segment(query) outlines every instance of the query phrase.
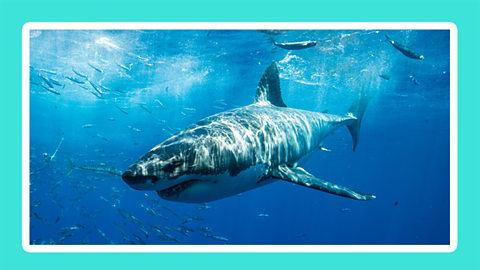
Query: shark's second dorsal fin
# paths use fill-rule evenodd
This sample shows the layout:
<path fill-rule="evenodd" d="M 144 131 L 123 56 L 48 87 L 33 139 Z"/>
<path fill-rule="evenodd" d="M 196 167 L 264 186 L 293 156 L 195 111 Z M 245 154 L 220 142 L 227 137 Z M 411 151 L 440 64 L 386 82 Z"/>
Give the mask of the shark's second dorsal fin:
<path fill-rule="evenodd" d="M 273 61 L 267 68 L 264 73 L 258 85 L 254 103 L 263 102 L 267 101 L 276 106 L 281 107 L 287 107 L 283 100 L 281 95 L 279 75 L 278 66 L 276 61 Z"/>

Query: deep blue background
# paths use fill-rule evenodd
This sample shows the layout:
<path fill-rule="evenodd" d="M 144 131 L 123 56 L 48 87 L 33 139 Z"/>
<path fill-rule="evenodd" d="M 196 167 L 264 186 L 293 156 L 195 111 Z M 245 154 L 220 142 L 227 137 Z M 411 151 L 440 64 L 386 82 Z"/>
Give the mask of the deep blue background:
<path fill-rule="evenodd" d="M 317 177 L 378 196 L 374 201 L 362 202 L 335 196 L 281 181 L 237 196 L 209 203 L 210 210 L 198 210 L 195 205 L 159 201 L 179 215 L 191 214 L 203 217 L 205 221 L 191 221 L 185 225 L 194 229 L 207 226 L 215 229 L 211 234 L 229 238 L 228 244 L 449 244 L 449 172 L 449 95 L 449 31 L 420 31 L 313 31 L 301 30 L 273 36 L 277 42 L 315 40 L 321 42 L 316 47 L 297 51 L 289 51 L 273 46 L 268 35 L 251 30 L 233 31 L 130 31 L 32 31 L 30 56 L 31 68 L 30 79 L 37 83 L 42 81 L 38 73 L 61 82 L 66 88 L 54 87 L 63 94 L 57 96 L 34 84 L 30 85 L 30 162 L 33 173 L 31 177 L 31 205 L 42 204 L 32 210 L 47 221 L 31 216 L 31 240 L 59 243 L 61 228 L 78 224 L 88 227 L 75 232 L 64 244 L 80 244 L 88 237 L 89 244 L 108 244 L 94 228 L 98 228 L 117 244 L 124 244 L 120 231 L 113 225 L 113 221 L 125 228 L 129 238 L 135 241 L 131 231 L 150 244 L 170 244 L 150 235 L 147 240 L 137 226 L 119 215 L 113 204 L 135 216 L 149 229 L 148 223 L 174 227 L 182 221 L 163 208 L 158 208 L 170 221 L 152 216 L 140 206 L 154 203 L 140 191 L 131 190 L 119 177 L 75 169 L 67 178 L 70 157 L 77 166 L 105 164 L 124 170 L 139 157 L 173 133 L 196 121 L 223 110 L 211 106 L 222 107 L 226 110 L 250 104 L 263 71 L 274 60 L 279 62 L 283 99 L 289 107 L 320 112 L 326 109 L 335 114 L 345 113 L 361 87 L 369 88 L 374 96 L 364 116 L 359 145 L 354 153 L 348 129 L 343 128 L 325 140 L 324 147 L 332 151 L 316 153 L 303 168 Z M 126 93 L 109 94 L 100 99 L 84 89 L 71 82 L 63 76 L 77 77 L 71 68 L 88 75 L 92 81 Z M 185 244 L 224 244 L 201 235 L 196 230 L 187 237 L 176 232 L 168 232 Z M 406 57 L 385 40 L 385 34 L 425 56 L 425 60 L 414 60 Z M 62 137 L 65 138 L 51 166 L 38 172 L 45 165 L 42 156 L 44 152 L 53 153 Z M 112 197 L 112 187 L 124 190 L 119 204 Z M 73 186 L 81 181 L 84 186 L 76 189 L 86 193 L 84 198 L 73 200 L 81 195 Z M 104 210 L 93 217 L 84 217 L 81 213 L 91 214 L 96 210 Z M 86 62 L 99 66 L 104 73 L 96 72 Z M 115 61 L 132 68 L 128 72 L 116 65 Z M 380 79 L 379 74 L 389 74 L 390 80 Z M 169 110 L 163 110 L 155 100 L 161 101 Z M 123 113 L 114 106 L 125 107 L 129 114 Z M 127 127 L 132 125 L 144 132 L 135 132 Z M 56 71 L 56 76 L 37 69 Z M 140 108 L 143 103 L 153 114 Z M 410 76 L 414 76 L 420 85 L 415 85 Z M 87 124 L 94 124 L 94 128 L 81 128 Z M 61 213 L 60 221 L 51 225 Z M 52 201 L 54 197 L 64 209 Z M 109 139 L 105 142 L 97 134 Z M 269 217 L 256 217 L 259 213 Z M 100 196 L 109 200 L 109 205 Z"/>

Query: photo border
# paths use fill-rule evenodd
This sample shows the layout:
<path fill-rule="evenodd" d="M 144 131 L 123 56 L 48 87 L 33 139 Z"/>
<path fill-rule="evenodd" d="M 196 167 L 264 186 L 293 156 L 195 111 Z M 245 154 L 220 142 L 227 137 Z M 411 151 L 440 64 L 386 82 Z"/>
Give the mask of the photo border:
<path fill-rule="evenodd" d="M 453 252 L 457 249 L 458 239 L 458 127 L 457 119 L 458 85 L 458 32 L 455 24 L 447 22 L 374 22 L 370 23 L 362 22 L 210 22 L 82 22 L 29 22 L 24 25 L 22 31 L 22 245 L 24 250 L 31 253 L 44 252 L 66 253 L 77 252 L 97 252 L 104 253 L 118 252 L 149 253 L 153 252 L 172 253 L 263 253 L 349 253 L 353 252 L 370 253 L 446 253 Z M 189 30 L 211 29 L 216 30 L 240 30 L 275 29 L 350 30 L 450 30 L 450 245 L 444 245 L 219 245 L 148 245 L 144 246 L 116 245 L 30 245 L 29 213 L 30 209 L 29 170 L 30 144 L 30 85 L 29 81 L 30 51 L 30 30 L 81 30 L 172 30 L 176 29 Z"/>

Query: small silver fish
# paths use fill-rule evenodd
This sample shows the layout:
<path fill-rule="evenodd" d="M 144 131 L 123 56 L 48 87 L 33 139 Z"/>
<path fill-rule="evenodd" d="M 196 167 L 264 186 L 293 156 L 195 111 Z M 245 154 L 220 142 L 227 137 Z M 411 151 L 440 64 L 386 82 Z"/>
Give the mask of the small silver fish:
<path fill-rule="evenodd" d="M 145 105 L 141 105 L 141 109 L 142 108 L 146 111 L 151 114 L 153 114 Z"/>
<path fill-rule="evenodd" d="M 72 67 L 72 71 L 79 76 L 84 77 L 82 78 L 87 78 L 88 76 L 84 74 L 77 71 Z"/>
<path fill-rule="evenodd" d="M 122 112 L 126 114 L 128 114 L 128 112 L 124 109 L 117 106 L 115 107 L 118 109 Z"/>
<path fill-rule="evenodd" d="M 317 45 L 319 43 L 316 41 L 303 41 L 299 42 L 283 43 L 279 43 L 275 42 L 274 45 L 281 48 L 289 50 L 300 50 L 309 48 Z"/>
<path fill-rule="evenodd" d="M 108 139 L 103 136 L 99 134 L 96 135 L 106 141 L 108 141 Z"/>
<path fill-rule="evenodd" d="M 386 41 L 390 43 L 398 50 L 403 54 L 408 57 L 414 59 L 423 60 L 424 58 L 424 56 L 417 53 L 411 50 L 405 46 L 398 43 L 392 40 L 385 34 L 387 40 Z"/>
<path fill-rule="evenodd" d="M 90 63 L 87 63 L 87 64 L 97 71 L 101 73 L 104 73 L 102 72 L 104 71 L 99 68 L 95 66 Z"/>
<path fill-rule="evenodd" d="M 168 108 L 162 104 L 159 100 L 155 100 L 156 103 L 157 101 L 160 105 L 162 109 L 168 110 L 170 108 Z"/>
<path fill-rule="evenodd" d="M 132 69 L 130 68 L 129 68 L 124 65 L 120 64 L 116 62 L 115 63 L 116 65 L 125 70 L 129 71 Z"/>

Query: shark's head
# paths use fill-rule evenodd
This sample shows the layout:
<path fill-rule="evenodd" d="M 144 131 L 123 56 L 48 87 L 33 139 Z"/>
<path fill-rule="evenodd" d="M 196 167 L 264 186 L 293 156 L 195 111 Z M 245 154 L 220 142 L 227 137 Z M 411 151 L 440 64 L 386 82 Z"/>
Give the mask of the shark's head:
<path fill-rule="evenodd" d="M 185 142 L 165 145 L 165 142 L 154 148 L 144 155 L 129 167 L 122 175 L 123 180 L 131 187 L 138 190 L 154 190 L 159 191 L 166 190 L 175 186 L 186 182 L 191 179 L 185 179 L 187 175 L 194 174 L 194 166 L 191 153 L 189 143 Z"/>
<path fill-rule="evenodd" d="M 129 167 L 122 175 L 123 180 L 132 188 L 138 190 L 155 190 L 161 198 L 172 201 L 196 203 L 216 200 L 243 192 L 238 190 L 238 185 L 233 184 L 232 177 L 237 177 L 240 173 L 251 165 L 252 161 L 239 163 L 239 157 L 233 154 L 232 147 L 225 147 L 225 141 L 224 137 L 214 138 L 206 133 L 206 129 L 198 128 L 192 129 L 187 129 L 165 141 L 148 152 Z"/>

